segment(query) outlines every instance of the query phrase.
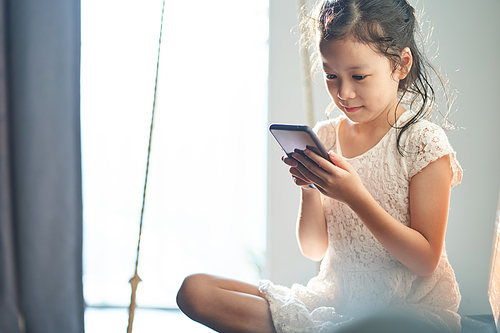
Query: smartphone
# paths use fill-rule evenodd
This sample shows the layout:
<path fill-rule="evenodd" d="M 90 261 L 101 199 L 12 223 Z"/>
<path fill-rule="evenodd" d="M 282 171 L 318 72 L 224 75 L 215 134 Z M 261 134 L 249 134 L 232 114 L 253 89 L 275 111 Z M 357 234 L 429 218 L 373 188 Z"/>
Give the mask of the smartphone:
<path fill-rule="evenodd" d="M 331 161 L 325 148 L 311 128 L 305 125 L 281 124 L 270 124 L 269 130 L 288 157 L 292 158 L 292 153 L 295 152 L 302 153 L 306 149 L 312 150 L 317 154 L 323 157 L 329 161 Z"/>

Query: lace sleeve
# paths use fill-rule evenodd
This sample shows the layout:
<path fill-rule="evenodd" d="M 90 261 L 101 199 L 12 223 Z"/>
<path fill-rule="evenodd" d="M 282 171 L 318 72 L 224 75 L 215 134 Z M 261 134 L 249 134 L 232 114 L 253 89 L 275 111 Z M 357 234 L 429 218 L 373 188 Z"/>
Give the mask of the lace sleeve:
<path fill-rule="evenodd" d="M 436 125 L 429 122 L 422 121 L 422 123 L 414 125 L 418 128 L 409 136 L 410 141 L 407 146 L 413 147 L 409 153 L 409 157 L 413 160 L 409 172 L 410 178 L 420 172 L 430 163 L 435 161 L 441 157 L 448 155 L 450 155 L 450 159 L 452 172 L 452 188 L 461 182 L 463 171 L 456 158 L 456 154 L 451 146 L 447 137 L 443 129 Z"/>

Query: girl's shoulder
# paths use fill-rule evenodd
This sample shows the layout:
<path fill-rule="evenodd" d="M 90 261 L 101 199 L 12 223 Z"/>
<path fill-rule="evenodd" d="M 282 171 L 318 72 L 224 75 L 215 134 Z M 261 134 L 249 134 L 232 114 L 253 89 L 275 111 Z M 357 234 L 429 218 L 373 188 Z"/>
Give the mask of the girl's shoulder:
<path fill-rule="evenodd" d="M 421 171 L 425 166 L 443 156 L 450 155 L 451 166 L 453 173 L 453 178 L 452 187 L 460 183 L 462 176 L 462 169 L 456 158 L 456 154 L 449 141 L 445 131 L 441 126 L 424 119 L 420 119 L 409 127 L 402 135 L 400 142 L 407 159 L 412 167 L 410 169 L 410 177 Z M 404 115 L 409 118 L 397 124 L 402 127 L 411 117 L 411 112 L 410 116 Z"/>
<path fill-rule="evenodd" d="M 442 127 L 432 122 L 425 119 L 419 119 L 407 128 L 402 135 L 402 143 L 412 146 L 421 147 L 424 145 L 430 145 L 451 146 L 445 131 Z M 401 128 L 408 123 L 414 115 L 408 111 L 398 120 L 398 127 Z"/>
<path fill-rule="evenodd" d="M 336 135 L 336 131 L 338 127 L 338 125 L 341 121 L 342 119 L 346 118 L 346 116 L 342 114 L 334 118 L 328 119 L 321 121 L 317 122 L 313 129 L 313 131 L 317 134 L 321 141 L 323 141 L 329 137 L 334 136 Z"/>
<path fill-rule="evenodd" d="M 325 146 L 326 150 L 336 150 L 337 135 L 337 131 L 339 123 L 345 118 L 345 115 L 341 115 L 337 117 L 318 122 L 315 126 L 313 130 L 317 135 L 319 139 Z"/>

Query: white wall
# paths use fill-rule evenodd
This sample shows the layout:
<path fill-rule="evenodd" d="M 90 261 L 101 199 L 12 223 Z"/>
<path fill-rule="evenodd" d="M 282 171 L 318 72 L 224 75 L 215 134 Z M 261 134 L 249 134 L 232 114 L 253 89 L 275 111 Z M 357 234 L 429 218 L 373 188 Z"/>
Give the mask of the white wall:
<path fill-rule="evenodd" d="M 448 133 L 464 171 L 463 183 L 453 190 L 447 237 L 447 251 L 459 282 L 463 298 L 459 313 L 464 314 L 485 314 L 490 312 L 487 296 L 487 289 L 493 229 L 500 187 L 500 111 L 494 98 L 500 87 L 500 63 L 497 59 L 500 55 L 500 21 L 495 17 L 500 11 L 500 2 L 496 0 L 478 0 L 473 3 L 465 0 L 420 0 L 419 9 L 425 4 L 426 18 L 433 22 L 435 39 L 439 44 L 439 56 L 436 62 L 448 76 L 453 87 L 460 91 L 456 104 L 458 112 L 451 118 L 467 129 Z M 269 139 L 268 246 L 268 265 L 267 278 L 288 286 L 295 282 L 306 283 L 317 271 L 317 264 L 304 259 L 299 252 L 295 237 L 295 222 L 298 204 L 298 191 L 292 183 L 286 168 L 280 160 L 281 153 L 275 142 Z M 306 123 L 302 105 L 300 63 L 298 52 L 298 38 L 296 3 L 289 0 L 270 0 L 270 65 L 269 88 L 269 122 Z M 317 87 L 314 92 L 316 119 L 324 119 L 323 111 L 328 102 L 326 93 Z"/>
<path fill-rule="evenodd" d="M 289 286 L 294 282 L 305 283 L 315 274 L 317 265 L 301 256 L 295 237 L 295 226 L 298 204 L 298 197 L 299 193 L 296 187 L 291 181 L 286 166 L 279 160 L 282 154 L 276 143 L 270 140 L 268 146 L 269 150 L 268 189 L 268 214 L 267 277 L 275 282 Z M 305 115 L 302 109 L 300 63 L 297 46 L 298 38 L 292 36 L 291 30 L 297 23 L 297 14 L 295 3 L 289 0 L 270 0 L 270 46 L 269 69 L 269 122 L 305 123 Z"/>
<path fill-rule="evenodd" d="M 457 102 L 458 111 L 453 118 L 466 130 L 448 133 L 450 140 L 457 152 L 457 156 L 464 170 L 463 182 L 452 191 L 452 201 L 447 238 L 447 245 L 450 262 L 454 267 L 463 297 L 460 310 L 461 314 L 489 313 L 490 309 L 487 297 L 490 257 L 500 185 L 500 108 L 495 97 L 499 92 L 500 66 L 499 58 L 500 54 L 500 21 L 496 15 L 500 12 L 500 0 L 481 0 L 473 2 L 462 0 L 425 1 L 425 10 L 430 21 L 434 24 L 436 37 L 440 46 L 438 61 L 447 74 L 452 84 L 459 92 Z"/>

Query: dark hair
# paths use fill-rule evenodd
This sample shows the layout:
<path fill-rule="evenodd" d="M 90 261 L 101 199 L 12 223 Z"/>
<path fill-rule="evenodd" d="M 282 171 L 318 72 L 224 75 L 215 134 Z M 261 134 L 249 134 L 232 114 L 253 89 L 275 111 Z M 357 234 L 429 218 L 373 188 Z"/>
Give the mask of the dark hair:
<path fill-rule="evenodd" d="M 413 59 L 413 63 L 406 77 L 399 82 L 398 90 L 400 94 L 399 103 L 407 104 L 414 113 L 413 117 L 400 127 L 397 140 L 397 147 L 400 154 L 404 156 L 403 149 L 400 145 L 400 140 L 403 133 L 413 124 L 424 118 L 430 119 L 431 110 L 437 108 L 435 91 L 431 83 L 429 70 L 435 74 L 446 94 L 447 90 L 446 84 L 438 70 L 430 64 L 419 47 L 416 37 L 420 37 L 419 42 L 423 40 L 413 7 L 405 0 L 321 0 L 313 8 L 311 16 L 304 16 L 302 23 L 304 44 L 314 49 L 316 57 L 319 53 L 319 47 L 321 43 L 350 38 L 369 45 L 377 52 L 384 55 L 392 62 L 394 71 L 401 63 L 400 53 L 406 46 L 410 49 Z M 448 110 L 452 105 L 447 95 Z M 320 65 L 317 57 L 315 61 L 316 69 Z M 446 121 L 449 110 L 444 117 Z"/>

